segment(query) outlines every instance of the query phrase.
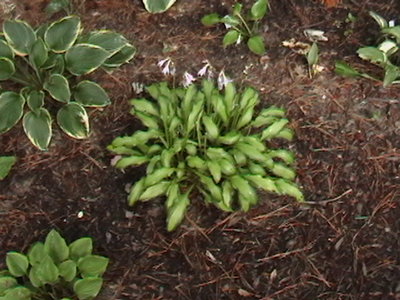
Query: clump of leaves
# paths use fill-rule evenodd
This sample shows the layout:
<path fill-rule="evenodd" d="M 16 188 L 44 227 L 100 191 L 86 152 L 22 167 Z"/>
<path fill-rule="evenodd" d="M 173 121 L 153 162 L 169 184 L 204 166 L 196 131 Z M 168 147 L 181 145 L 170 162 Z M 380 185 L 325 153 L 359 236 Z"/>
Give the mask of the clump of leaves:
<path fill-rule="evenodd" d="M 16 158 L 15 156 L 0 156 L 0 180 L 2 180 L 7 176 L 10 171 L 12 167 L 15 163 L 17 159 Z"/>
<path fill-rule="evenodd" d="M 311 79 L 316 73 L 316 70 L 317 64 L 319 57 L 319 50 L 318 46 L 316 42 L 314 42 L 308 51 L 306 56 L 309 70 L 309 75 Z"/>
<path fill-rule="evenodd" d="M 63 11 L 68 15 L 72 13 L 72 2 L 71 4 L 70 0 L 51 0 L 47 5 L 45 9 L 45 12 L 50 16 L 58 12 Z"/>
<path fill-rule="evenodd" d="M 164 12 L 170 8 L 176 1 L 177 0 L 142 0 L 144 5 L 145 5 L 146 10 L 151 13 L 160 13 Z"/>
<path fill-rule="evenodd" d="M 206 15 L 200 21 L 206 26 L 211 26 L 222 22 L 229 31 L 225 35 L 223 39 L 223 46 L 226 47 L 233 44 L 238 44 L 242 41 L 247 41 L 248 48 L 255 54 L 262 55 L 265 53 L 265 49 L 263 36 L 259 34 L 259 26 L 260 22 L 270 8 L 268 0 L 257 0 L 248 12 L 244 12 L 243 6 L 241 3 L 237 3 L 233 6 L 231 14 L 221 17 L 218 13 L 214 13 Z"/>
<path fill-rule="evenodd" d="M 3 91 L 0 95 L 0 134 L 10 130 L 23 116 L 23 128 L 30 141 L 38 148 L 44 150 L 48 148 L 52 133 L 52 118 L 50 112 L 58 108 L 57 123 L 67 135 L 80 140 L 89 136 L 89 119 L 85 107 L 105 107 L 111 102 L 103 87 L 92 81 L 82 80 L 80 76 L 90 73 L 101 67 L 110 71 L 129 61 L 134 55 L 136 50 L 123 36 L 115 32 L 103 30 L 82 34 L 81 20 L 76 16 L 68 16 L 48 25 L 43 25 L 34 31 L 31 26 L 22 20 L 8 20 L 3 23 L 3 32 L 0 38 L 0 81 L 10 80 L 22 87 L 18 93 L 13 91 Z"/>
<path fill-rule="evenodd" d="M 98 294 L 103 283 L 102 276 L 106 269 L 109 261 L 106 257 L 91 254 L 93 247 L 91 238 L 87 237 L 81 238 L 68 245 L 56 230 L 52 230 L 47 236 L 44 243 L 40 242 L 33 244 L 26 255 L 18 252 L 7 252 L 6 259 L 7 270 L 0 271 L 0 300 L 28 300 L 32 299 L 51 300 L 87 300 L 95 298 Z"/>
<path fill-rule="evenodd" d="M 293 132 L 287 125 L 289 121 L 284 116 L 285 110 L 275 107 L 269 107 L 256 114 L 256 105 L 260 102 L 258 92 L 252 88 L 247 88 L 241 93 L 237 91 L 233 83 L 227 83 L 223 94 L 217 89 L 212 81 L 204 80 L 200 88 L 193 84 L 186 88 L 169 88 L 166 83 L 157 83 L 146 88 L 153 100 L 137 99 L 130 100 L 133 107 L 132 114 L 141 120 L 148 130 L 136 131 L 132 136 L 117 137 L 107 149 L 121 156 L 115 166 L 122 169 L 132 166 L 147 164 L 146 175 L 132 186 L 128 201 L 130 206 L 140 201 L 145 201 L 166 194 L 167 229 L 172 232 L 181 222 L 192 197 L 200 193 L 206 202 L 213 204 L 222 210 L 230 212 L 239 209 L 247 211 L 258 202 L 256 188 L 279 194 L 294 196 L 298 201 L 303 201 L 303 195 L 295 183 L 295 172 L 292 167 L 295 159 L 293 153 L 285 149 L 272 149 L 265 143 L 274 138 L 293 139 Z"/>
<path fill-rule="evenodd" d="M 383 86 L 386 87 L 395 83 L 400 83 L 400 54 L 399 50 L 400 38 L 400 25 L 392 26 L 382 17 L 371 11 L 370 14 L 379 25 L 380 27 L 383 41 L 376 46 L 372 46 L 362 47 L 357 50 L 359 57 L 364 60 L 368 61 L 382 68 L 384 72 L 383 80 L 376 78 L 366 73 L 358 71 L 343 61 L 336 62 L 335 71 L 342 76 L 353 77 L 363 77 L 379 81 L 383 81 Z"/>

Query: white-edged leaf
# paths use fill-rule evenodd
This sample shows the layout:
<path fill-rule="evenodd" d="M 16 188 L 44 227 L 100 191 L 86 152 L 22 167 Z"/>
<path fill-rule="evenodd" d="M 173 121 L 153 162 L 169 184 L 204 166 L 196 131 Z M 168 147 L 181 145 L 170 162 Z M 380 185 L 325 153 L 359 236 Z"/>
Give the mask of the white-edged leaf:
<path fill-rule="evenodd" d="M 51 117 L 48 111 L 45 108 L 41 108 L 34 112 L 27 112 L 23 119 L 23 127 L 25 132 L 32 144 L 41 150 L 47 150 L 48 146 L 50 142 L 52 133 L 51 123 Z"/>
<path fill-rule="evenodd" d="M 89 133 L 89 118 L 85 109 L 83 106 L 75 102 L 70 102 L 62 107 L 58 112 L 57 117 L 57 122 L 61 129 L 68 135 L 74 138 L 79 139 L 84 139 L 88 137 Z"/>

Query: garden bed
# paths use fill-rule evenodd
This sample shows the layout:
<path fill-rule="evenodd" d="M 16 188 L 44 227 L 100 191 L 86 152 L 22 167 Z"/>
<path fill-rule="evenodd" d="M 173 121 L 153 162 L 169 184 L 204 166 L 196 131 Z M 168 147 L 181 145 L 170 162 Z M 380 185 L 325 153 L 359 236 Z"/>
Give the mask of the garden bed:
<path fill-rule="evenodd" d="M 374 1 L 347 1 L 330 8 L 311 0 L 270 0 L 271 10 L 262 23 L 262 33 L 266 41 L 267 53 L 261 57 L 249 52 L 245 45 L 222 48 L 223 26 L 209 29 L 199 22 L 203 15 L 214 12 L 225 14 L 234 1 L 180 0 L 164 14 L 149 14 L 138 0 L 75 0 L 73 12 L 81 17 L 84 28 L 88 30 L 107 28 L 123 33 L 139 50 L 133 61 L 110 74 L 100 71 L 91 76 L 107 90 L 113 103 L 108 107 L 90 111 L 92 132 L 89 138 L 81 141 L 68 138 L 59 129 L 55 130 L 49 151 L 42 152 L 33 147 L 19 125 L 0 137 L 0 154 L 16 154 L 18 161 L 7 178 L 0 182 L 0 266 L 7 251 L 27 249 L 31 243 L 42 239 L 54 227 L 69 241 L 84 236 L 92 236 L 97 252 L 110 258 L 110 266 L 105 275 L 106 286 L 102 294 L 103 299 L 293 299 L 400 299 L 400 211 L 400 87 L 383 88 L 380 82 L 339 77 L 333 72 L 335 60 L 344 59 L 357 65 L 367 66 L 355 54 L 359 46 L 372 44 L 378 36 L 379 28 L 367 12 L 372 10 L 387 18 L 400 22 L 400 4 L 397 0 Z M 296 152 L 298 181 L 308 202 L 300 205 L 291 198 L 262 194 L 260 204 L 246 213 L 225 213 L 194 199 L 182 227 L 171 233 L 166 231 L 163 199 L 138 204 L 133 209 L 127 206 L 126 186 L 138 180 L 145 170 L 132 168 L 122 172 L 110 166 L 114 155 L 105 149 L 114 138 L 141 128 L 139 121 L 129 114 L 130 106 L 127 100 L 136 96 L 131 84 L 137 82 L 147 85 L 159 81 L 174 81 L 161 73 L 157 62 L 169 56 L 178 70 L 175 81 L 179 82 L 185 70 L 195 75 L 207 59 L 216 70 L 223 70 L 240 86 L 251 86 L 260 91 L 263 105 L 278 105 L 286 108 L 297 139 L 284 144 Z M 319 43 L 321 72 L 310 78 L 305 58 L 282 45 L 282 41 L 292 38 L 302 42 L 309 42 L 302 32 L 310 28 L 324 30 L 329 41 Z M 22 18 L 35 26 L 48 19 L 43 11 L 48 0 L 19 0 L 11 11 L 2 13 L 2 20 L 9 16 Z M 349 11 L 358 19 L 353 25 L 345 22 Z"/>

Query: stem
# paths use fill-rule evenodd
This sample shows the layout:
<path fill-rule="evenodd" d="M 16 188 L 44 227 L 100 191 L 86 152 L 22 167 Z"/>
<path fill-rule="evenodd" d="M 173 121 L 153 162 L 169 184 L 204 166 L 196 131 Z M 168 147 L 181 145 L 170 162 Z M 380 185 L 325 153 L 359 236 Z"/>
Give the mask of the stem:
<path fill-rule="evenodd" d="M 237 15 L 244 25 L 250 36 L 252 35 L 252 32 L 244 19 L 239 12 Z"/>
<path fill-rule="evenodd" d="M 15 75 L 13 75 L 10 79 L 14 81 L 15 82 L 28 86 L 32 85 L 31 84 L 30 82 L 25 80 L 25 79 L 20 78 Z"/>

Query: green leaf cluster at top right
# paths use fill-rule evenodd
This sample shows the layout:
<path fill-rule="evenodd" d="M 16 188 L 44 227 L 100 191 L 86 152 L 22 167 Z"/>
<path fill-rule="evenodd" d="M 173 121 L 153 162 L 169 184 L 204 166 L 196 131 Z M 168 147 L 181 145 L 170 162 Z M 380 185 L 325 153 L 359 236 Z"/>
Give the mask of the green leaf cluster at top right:
<path fill-rule="evenodd" d="M 226 47 L 235 44 L 239 44 L 243 41 L 247 41 L 247 45 L 250 51 L 258 55 L 263 55 L 265 52 L 264 38 L 259 33 L 259 24 L 270 8 L 268 0 L 257 0 L 251 7 L 249 11 L 245 11 L 243 6 L 241 3 L 237 3 L 233 6 L 230 14 L 222 17 L 217 13 L 212 13 L 204 16 L 201 20 L 202 24 L 206 26 L 212 26 L 222 22 L 229 31 L 224 35 L 223 42 L 223 46 Z"/>
<path fill-rule="evenodd" d="M 392 84 L 400 83 L 400 54 L 399 50 L 400 42 L 400 25 L 395 26 L 376 13 L 371 11 L 370 15 L 378 24 L 381 30 L 380 43 L 376 46 L 370 46 L 362 47 L 357 50 L 358 55 L 361 59 L 366 60 L 382 68 L 384 72 L 383 78 L 377 78 L 366 73 L 357 70 L 343 61 L 336 62 L 335 68 L 335 72 L 343 76 L 352 77 L 363 77 L 379 81 L 383 81 L 383 86 L 386 87 Z"/>

